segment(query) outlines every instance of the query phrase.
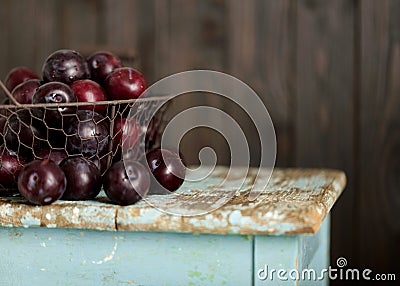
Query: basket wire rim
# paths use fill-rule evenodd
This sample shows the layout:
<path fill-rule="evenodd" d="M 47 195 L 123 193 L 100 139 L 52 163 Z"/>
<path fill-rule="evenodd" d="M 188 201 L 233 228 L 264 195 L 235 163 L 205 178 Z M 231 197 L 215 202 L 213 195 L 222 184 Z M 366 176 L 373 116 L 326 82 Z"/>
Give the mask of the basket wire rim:
<path fill-rule="evenodd" d="M 22 104 L 17 101 L 12 95 L 10 91 L 5 87 L 4 83 L 0 79 L 0 87 L 5 93 L 8 98 L 14 104 L 0 104 L 0 109 L 24 108 L 47 107 L 59 107 L 82 106 L 88 106 L 109 105 L 126 104 L 138 102 L 159 101 L 172 99 L 175 96 L 166 94 L 152 95 L 148 95 L 144 97 L 139 97 L 135 99 L 114 100 L 110 100 L 91 102 L 82 102 L 76 101 L 78 102 L 58 103 L 40 103 Z"/>

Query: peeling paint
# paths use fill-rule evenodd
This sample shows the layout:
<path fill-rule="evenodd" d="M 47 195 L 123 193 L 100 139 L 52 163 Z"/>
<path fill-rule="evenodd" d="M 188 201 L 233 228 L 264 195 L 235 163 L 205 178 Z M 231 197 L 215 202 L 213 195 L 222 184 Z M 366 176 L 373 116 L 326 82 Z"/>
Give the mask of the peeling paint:
<path fill-rule="evenodd" d="M 114 257 L 118 247 L 118 242 L 115 242 L 114 246 L 110 254 L 102 259 L 97 261 L 92 261 L 93 264 L 95 264 L 99 265 L 107 262 L 112 260 Z"/>
<path fill-rule="evenodd" d="M 36 217 L 32 216 L 33 215 L 29 212 L 27 212 L 20 220 L 22 224 L 22 226 L 27 227 L 36 226 L 40 226 L 40 219 Z"/>
<path fill-rule="evenodd" d="M 250 169 L 243 188 L 239 190 L 230 189 L 231 182 L 225 182 L 221 185 L 222 179 L 229 169 L 222 167 L 217 167 L 214 173 L 208 178 L 200 182 L 192 182 L 186 181 L 180 190 L 170 195 L 155 195 L 149 196 L 149 200 L 156 200 L 158 205 L 162 204 L 166 210 L 171 206 L 181 205 L 182 209 L 188 212 L 193 211 L 205 210 L 226 196 L 227 192 L 235 192 L 233 198 L 222 207 L 212 212 L 197 216 L 175 216 L 159 211 L 143 201 L 131 206 L 120 206 L 108 203 L 103 191 L 94 201 L 79 201 L 75 202 L 60 200 L 49 206 L 33 206 L 27 203 L 23 198 L 13 197 L 0 197 L 0 226 L 22 226 L 26 227 L 37 226 L 52 228 L 72 228 L 127 231 L 157 231 L 226 234 L 230 233 L 247 235 L 258 234 L 278 235 L 287 234 L 315 233 L 346 185 L 346 178 L 343 172 L 334 170 L 310 169 L 275 169 L 266 189 L 261 185 L 252 185 L 257 169 Z M 248 201 L 248 195 L 250 191 L 259 192 L 259 197 L 254 201 Z"/>

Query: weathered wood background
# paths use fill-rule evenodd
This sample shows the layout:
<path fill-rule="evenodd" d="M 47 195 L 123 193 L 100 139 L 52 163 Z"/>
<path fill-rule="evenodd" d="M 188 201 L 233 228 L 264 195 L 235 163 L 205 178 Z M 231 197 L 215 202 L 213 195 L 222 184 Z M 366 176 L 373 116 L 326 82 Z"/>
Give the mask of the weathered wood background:
<path fill-rule="evenodd" d="M 180 71 L 203 68 L 226 72 L 248 83 L 262 98 L 270 112 L 276 128 L 278 141 L 277 166 L 328 167 L 343 169 L 348 175 L 348 187 L 333 210 L 332 227 L 332 266 L 338 257 L 345 257 L 351 267 L 369 268 L 376 272 L 398 272 L 400 268 L 400 25 L 400 0 L 338 0 L 328 1 L 306 0 L 204 0 L 142 1 L 117 0 L 58 1 L 50 0 L 0 0 L 0 77 L 4 78 L 10 68 L 24 64 L 39 72 L 43 61 L 50 52 L 60 48 L 72 48 L 87 53 L 99 49 L 109 49 L 119 54 L 127 65 L 133 65 L 142 70 L 150 82 Z M 249 119 L 235 106 L 209 95 L 195 94 L 180 98 L 176 106 L 177 110 L 197 104 L 207 104 L 219 107 L 237 117 L 253 145 L 251 162 L 255 164 L 259 155 L 258 140 Z M 190 151 L 211 143 L 206 130 L 199 129 L 196 136 L 184 138 L 183 151 L 189 162 L 195 162 L 197 153 Z M 222 138 L 215 135 L 212 144 L 220 153 L 219 163 L 228 163 L 227 149 Z"/>

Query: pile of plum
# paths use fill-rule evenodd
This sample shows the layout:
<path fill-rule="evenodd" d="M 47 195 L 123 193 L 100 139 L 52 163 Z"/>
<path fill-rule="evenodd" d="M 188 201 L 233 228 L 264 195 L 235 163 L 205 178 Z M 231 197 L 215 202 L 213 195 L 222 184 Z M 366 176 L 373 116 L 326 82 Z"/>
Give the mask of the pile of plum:
<path fill-rule="evenodd" d="M 146 130 L 139 126 L 134 119 L 127 119 L 128 105 L 121 105 L 126 110 L 110 120 L 109 105 L 100 102 L 137 99 L 147 87 L 146 78 L 138 71 L 130 67 L 124 67 L 117 56 L 107 51 L 99 51 L 86 58 L 74 50 L 57 50 L 44 61 L 41 78 L 27 67 L 18 67 L 11 70 L 6 77 L 5 86 L 12 97 L 6 99 L 5 104 L 27 104 L 31 106 L 0 109 L 0 155 L 0 184 L 5 187 L 17 186 L 19 193 L 31 203 L 41 205 L 50 204 L 58 199 L 71 200 L 85 200 L 94 199 L 103 187 L 106 194 L 112 202 L 122 205 L 134 204 L 147 194 L 152 184 L 156 184 L 170 191 L 178 189 L 184 181 L 185 167 L 179 154 L 163 149 L 151 149 L 146 154 L 146 158 L 130 157 L 124 160 L 121 155 L 121 142 L 127 140 L 135 145 L 140 132 L 146 132 L 146 141 L 153 140 L 159 126 L 152 120 Z M 111 162 L 107 157 L 111 144 L 114 155 Z M 107 170 L 108 162 L 113 163 Z"/>

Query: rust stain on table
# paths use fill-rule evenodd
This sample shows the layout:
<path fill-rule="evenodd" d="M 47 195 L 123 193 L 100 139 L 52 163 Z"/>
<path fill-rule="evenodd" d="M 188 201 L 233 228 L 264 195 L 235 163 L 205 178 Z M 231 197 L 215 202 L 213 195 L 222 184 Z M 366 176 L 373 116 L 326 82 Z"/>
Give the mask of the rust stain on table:
<path fill-rule="evenodd" d="M 21 197 L 6 196 L 0 197 L 0 226 L 21 227 L 73 228 L 117 231 L 150 231 L 204 233 L 223 234 L 263 234 L 267 235 L 298 234 L 310 234 L 315 233 L 345 187 L 346 181 L 345 173 L 337 170 L 317 169 L 275 169 L 267 187 L 254 185 L 254 180 L 256 169 L 250 169 L 245 182 L 245 186 L 239 190 L 229 190 L 229 181 L 224 188 L 216 185 L 215 181 L 221 181 L 228 169 L 224 167 L 217 167 L 211 176 L 201 182 L 185 182 L 182 188 L 172 195 L 150 195 L 147 200 L 156 200 L 163 205 L 167 206 L 171 204 L 192 209 L 205 210 L 228 191 L 235 191 L 234 195 L 227 204 L 211 212 L 202 215 L 192 216 L 180 216 L 168 214 L 153 207 L 143 200 L 135 205 L 127 206 L 120 206 L 109 203 L 103 193 L 94 201 L 59 201 L 47 206 L 34 206 L 29 204 Z M 260 193 L 256 200 L 250 202 L 248 195 L 250 191 L 256 191 Z"/>

